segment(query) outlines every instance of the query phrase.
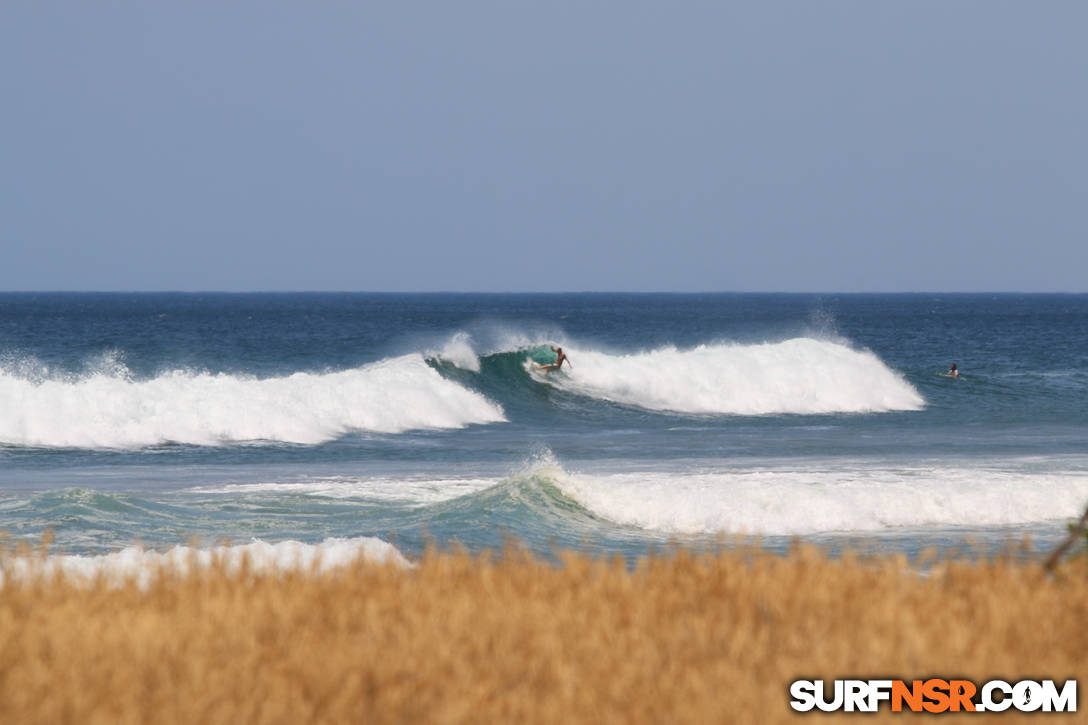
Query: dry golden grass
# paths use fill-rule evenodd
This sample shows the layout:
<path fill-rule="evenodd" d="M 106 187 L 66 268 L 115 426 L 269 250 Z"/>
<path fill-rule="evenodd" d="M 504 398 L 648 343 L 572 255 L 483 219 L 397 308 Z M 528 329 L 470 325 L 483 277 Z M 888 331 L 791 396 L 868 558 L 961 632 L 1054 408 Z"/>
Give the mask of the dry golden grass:
<path fill-rule="evenodd" d="M 696 555 L 685 551 L 646 558 L 634 569 L 568 552 L 559 567 L 511 550 L 501 557 L 430 552 L 412 569 L 362 563 L 329 574 L 229 575 L 215 568 L 185 578 L 162 574 L 146 589 L 37 580 L 8 581 L 0 592 L 0 723 L 173 723 L 476 722 L 757 723 L 792 719 L 787 685 L 796 678 L 956 676 L 974 680 L 1082 677 L 1088 667 L 1088 568 L 1082 559 L 1064 564 L 1050 577 L 1037 564 L 1002 560 L 940 563 L 921 577 L 900 557 L 832 559 L 809 547 L 784 557 L 745 550 Z M 839 715 L 864 721 L 913 717 L 883 712 L 883 716 Z"/>

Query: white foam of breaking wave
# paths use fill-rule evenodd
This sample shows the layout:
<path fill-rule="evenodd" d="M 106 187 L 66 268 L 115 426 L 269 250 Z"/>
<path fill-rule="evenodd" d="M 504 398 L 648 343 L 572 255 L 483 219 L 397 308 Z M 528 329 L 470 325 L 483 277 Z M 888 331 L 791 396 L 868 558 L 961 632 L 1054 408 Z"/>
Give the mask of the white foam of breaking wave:
<path fill-rule="evenodd" d="M 672 347 L 631 354 L 612 355 L 592 350 L 567 349 L 572 365 L 561 374 L 532 373 L 538 380 L 579 394 L 651 410 L 701 414 L 728 414 L 751 415 L 792 413 L 803 414 L 879 412 L 921 409 L 926 401 L 901 375 L 888 368 L 875 354 L 866 350 L 857 350 L 839 342 L 806 338 L 798 338 L 777 343 L 701 345 L 685 351 Z"/>
<path fill-rule="evenodd" d="M 245 494 L 284 494 L 313 496 L 337 499 L 353 499 L 421 505 L 438 503 L 474 493 L 499 483 L 497 479 L 477 478 L 451 478 L 420 476 L 416 477 L 355 477 L 333 476 L 301 481 L 261 482 L 229 484 L 196 487 L 188 489 L 191 493 L 232 495 Z"/>
<path fill-rule="evenodd" d="M 476 372 L 480 371 L 480 357 L 495 354 L 522 351 L 532 348 L 552 344 L 565 344 L 563 334 L 556 329 L 530 326 L 520 328 L 494 323 L 477 325 L 472 333 L 461 330 L 457 331 L 438 345 L 432 344 L 427 347 L 427 357 L 437 358 L 455 365 L 460 368 Z"/>
<path fill-rule="evenodd" d="M 565 473 L 556 477 L 556 485 L 568 496 L 596 514 L 617 523 L 665 533 L 686 534 L 732 533 L 786 535 L 828 532 L 871 532 L 901 527 L 963 526 L 978 527 L 1032 523 L 1068 518 L 1082 511 L 1088 496 L 1088 474 L 1083 470 L 1041 472 L 1019 467 L 933 466 L 887 467 L 839 463 L 816 469 L 770 468 L 689 473 L 654 472 L 588 476 Z"/>
<path fill-rule="evenodd" d="M 177 546 L 165 552 L 148 551 L 136 546 L 128 547 L 120 551 L 97 556 L 55 555 L 42 558 L 34 556 L 16 556 L 7 562 L 6 576 L 16 582 L 40 575 L 50 579 L 58 575 L 76 584 L 90 584 L 100 577 L 108 584 L 118 586 L 131 582 L 145 588 L 157 571 L 167 571 L 185 576 L 219 563 L 230 574 L 237 574 L 245 561 L 251 573 L 272 574 L 293 571 L 313 571 L 324 573 L 358 562 L 388 563 L 409 568 L 412 564 L 393 545 L 373 537 L 352 538 L 330 538 L 319 544 L 307 544 L 296 541 L 272 543 L 256 540 L 248 544 L 202 548 Z M 5 572 L 0 571 L 0 586 L 4 583 Z"/>
<path fill-rule="evenodd" d="M 459 331 L 453 334 L 450 338 L 434 355 L 440 359 L 446 361 L 462 369 L 480 373 L 480 361 L 474 348 L 471 335 L 463 331 Z"/>
<path fill-rule="evenodd" d="M 317 444 L 353 431 L 396 433 L 416 429 L 445 429 L 506 420 L 501 407 L 479 394 L 442 377 L 418 354 L 409 354 L 349 370 L 326 373 L 297 373 L 284 377 L 260 379 L 250 376 L 174 371 L 143 381 L 132 380 L 125 370 L 96 371 L 73 379 L 32 380 L 0 369 L 0 445 L 90 448 L 136 448 L 168 443 L 207 445 L 253 441 Z"/>

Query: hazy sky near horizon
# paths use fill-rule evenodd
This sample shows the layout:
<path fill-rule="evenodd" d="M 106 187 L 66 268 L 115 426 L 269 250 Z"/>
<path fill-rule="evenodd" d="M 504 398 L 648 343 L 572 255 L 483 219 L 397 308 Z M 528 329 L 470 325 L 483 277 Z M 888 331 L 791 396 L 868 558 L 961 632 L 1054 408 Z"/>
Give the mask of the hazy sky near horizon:
<path fill-rule="evenodd" d="M 12 1 L 0 5 L 0 246 L 0 290 L 737 291 L 1088 291 L 1088 3 L 1080 2 L 519 2 L 94 2 Z"/>

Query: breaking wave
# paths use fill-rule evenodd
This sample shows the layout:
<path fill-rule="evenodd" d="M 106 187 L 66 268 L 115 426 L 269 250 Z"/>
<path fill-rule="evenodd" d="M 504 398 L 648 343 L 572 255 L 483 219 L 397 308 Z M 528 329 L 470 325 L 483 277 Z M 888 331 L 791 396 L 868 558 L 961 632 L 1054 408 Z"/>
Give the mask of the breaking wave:
<path fill-rule="evenodd" d="M 651 410 L 698 414 L 734 414 L 739 415 L 857 413 L 917 410 L 924 406 L 924 399 L 902 376 L 888 368 L 873 352 L 856 350 L 840 343 L 809 338 L 798 338 L 781 342 L 750 345 L 732 344 L 702 345 L 689 350 L 667 347 L 647 352 L 619 355 L 567 347 L 573 365 L 560 374 L 532 374 L 541 382 L 578 394 Z M 533 370 L 527 361 L 526 370 Z"/>
<path fill-rule="evenodd" d="M 296 571 L 326 572 L 358 562 L 386 563 L 407 567 L 413 566 L 393 545 L 374 537 L 351 538 L 330 538 L 318 544 L 308 544 L 295 541 L 272 543 L 257 540 L 241 545 L 223 545 L 207 548 L 176 546 L 163 553 L 132 546 L 107 554 L 91 556 L 71 555 L 31 556 L 15 556 L 8 560 L 0 574 L 0 587 L 4 582 L 5 575 L 12 580 L 23 580 L 36 576 L 51 580 L 59 575 L 76 584 L 88 585 L 100 580 L 116 587 L 131 581 L 145 588 L 157 572 L 164 571 L 183 576 L 214 566 L 222 566 L 227 573 L 235 574 L 245 566 L 251 573 L 268 574 Z"/>
<path fill-rule="evenodd" d="M 500 349 L 479 354 L 473 336 L 460 330 L 426 353 L 416 352 L 351 369 L 321 373 L 305 372 L 262 378 L 237 373 L 172 370 L 147 379 L 134 379 L 118 356 L 106 356 L 78 374 L 60 374 L 32 361 L 7 359 L 0 367 L 0 445 L 49 448 L 132 449 L 168 444 L 219 445 L 268 442 L 316 445 L 353 432 L 392 434 L 425 429 L 446 429 L 507 421 L 505 408 L 533 416 L 533 406 L 552 404 L 532 392 L 541 385 L 586 398 L 653 411 L 697 415 L 752 415 L 861 413 L 919 410 L 926 402 L 912 385 L 869 350 L 858 350 L 840 342 L 806 338 L 759 344 L 724 343 L 616 354 L 564 342 L 572 366 L 546 375 L 532 364 L 551 362 L 555 356 L 537 334 L 503 333 L 490 342 Z"/>
<path fill-rule="evenodd" d="M 999 465 L 985 466 L 967 462 L 901 466 L 864 461 L 834 460 L 807 463 L 801 468 L 779 465 L 734 467 L 692 471 L 584 472 L 565 470 L 548 450 L 527 463 L 523 472 L 484 490 L 443 505 L 495 509 L 493 500 L 484 508 L 479 502 L 496 497 L 526 499 L 530 490 L 541 500 L 532 505 L 534 518 L 554 518 L 557 511 L 572 525 L 601 520 L 662 536 L 742 534 L 748 535 L 871 534 L 901 529 L 956 527 L 998 527 L 1062 520 L 1081 508 L 1088 495 L 1088 476 L 1083 474 L 1082 462 L 1072 461 L 1074 469 L 1039 470 L 1037 461 L 1010 459 Z"/>
<path fill-rule="evenodd" d="M 968 466 L 912 467 L 887 467 L 840 462 L 823 470 L 797 470 L 782 468 L 731 470 L 697 473 L 630 473 L 593 476 L 563 474 L 556 481 L 559 490 L 594 514 L 619 524 L 670 534 L 715 534 L 724 533 L 790 535 L 838 532 L 869 532 L 912 527 L 1001 526 L 1063 519 L 1081 508 L 1088 495 L 1088 476 Z"/>
<path fill-rule="evenodd" d="M 300 372 L 285 377 L 266 378 L 174 370 L 147 380 L 133 380 L 123 367 L 92 372 L 72 378 L 28 376 L 20 370 L 0 369 L 0 445 L 106 449 L 146 447 L 169 443 L 212 445 L 246 442 L 322 443 L 350 432 L 397 433 L 415 429 L 445 429 L 506 420 L 502 408 L 479 394 L 443 377 L 417 353 L 376 362 L 356 369 L 321 374 Z"/>

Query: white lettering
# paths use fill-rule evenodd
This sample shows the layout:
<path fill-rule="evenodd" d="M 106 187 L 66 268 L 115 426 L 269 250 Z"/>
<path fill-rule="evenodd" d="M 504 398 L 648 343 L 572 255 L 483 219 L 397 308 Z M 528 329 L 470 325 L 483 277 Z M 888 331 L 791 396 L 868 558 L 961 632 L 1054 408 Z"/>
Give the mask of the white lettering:
<path fill-rule="evenodd" d="M 1039 709 L 1042 705 L 1042 687 L 1037 683 L 1029 680 L 1025 680 L 1017 683 L 1013 688 L 1013 703 L 1018 710 L 1026 712 L 1031 712 Z"/>
<path fill-rule="evenodd" d="M 825 699 L 826 694 L 823 680 L 816 680 L 820 692 L 817 698 L 817 707 L 821 710 L 827 712 L 832 712 L 842 707 L 844 700 L 844 684 L 842 680 L 834 680 L 834 698 L 830 702 Z"/>
<path fill-rule="evenodd" d="M 845 711 L 849 712 L 858 711 L 864 712 L 868 711 L 867 702 L 867 682 L 860 680 L 849 680 L 845 682 Z"/>
<path fill-rule="evenodd" d="M 1067 680 L 1064 684 L 1061 693 L 1058 692 L 1053 680 L 1043 680 L 1042 685 L 1044 703 L 1043 710 L 1047 712 L 1053 711 L 1062 712 L 1077 712 L 1077 680 Z"/>
<path fill-rule="evenodd" d="M 790 693 L 793 698 L 790 703 L 791 707 L 796 711 L 803 712 L 808 712 L 816 705 L 816 686 L 812 681 L 804 680 L 797 680 L 791 684 Z"/>
<path fill-rule="evenodd" d="M 869 686 L 870 686 L 867 711 L 872 712 L 876 712 L 879 708 L 880 701 L 890 701 L 892 685 L 892 680 L 869 680 Z"/>
<path fill-rule="evenodd" d="M 977 709 L 982 709 L 985 711 L 1004 711 L 1012 706 L 1012 698 L 1013 688 L 1009 683 L 999 680 L 993 680 L 985 684 L 981 692 L 982 707 Z M 995 701 L 992 695 L 995 690 L 1000 690 L 1004 696 L 1001 701 Z"/>

